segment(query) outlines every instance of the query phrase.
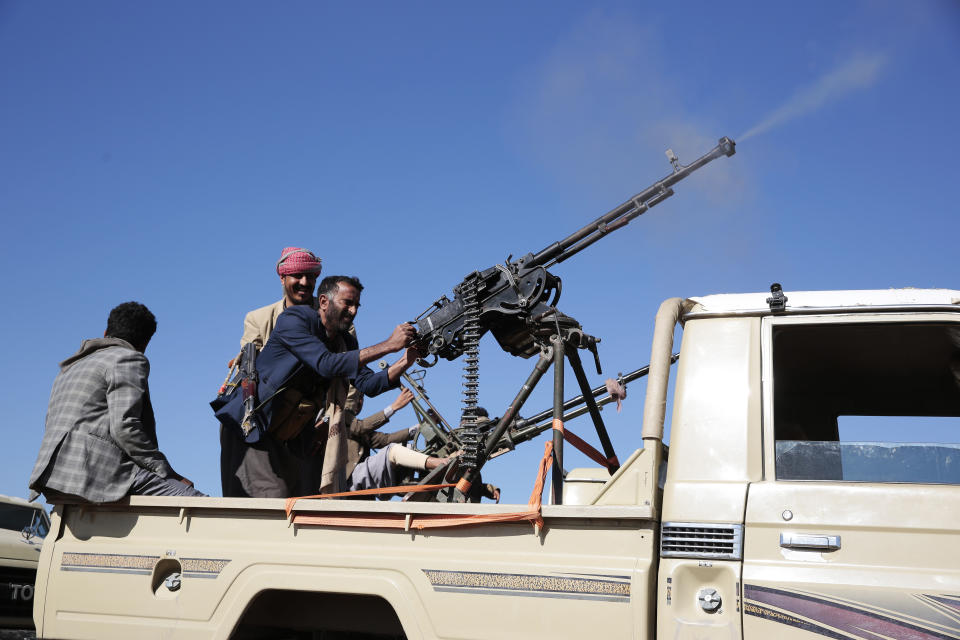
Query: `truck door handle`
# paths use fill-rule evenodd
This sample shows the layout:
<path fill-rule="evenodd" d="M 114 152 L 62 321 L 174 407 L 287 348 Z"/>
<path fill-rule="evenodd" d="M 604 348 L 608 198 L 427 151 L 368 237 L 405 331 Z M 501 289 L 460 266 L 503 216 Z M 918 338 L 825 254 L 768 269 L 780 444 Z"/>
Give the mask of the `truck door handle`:
<path fill-rule="evenodd" d="M 781 532 L 780 537 L 780 546 L 786 548 L 812 549 L 831 550 L 837 550 L 841 548 L 841 536 L 835 536 L 812 534 L 803 534 L 785 533 Z"/>

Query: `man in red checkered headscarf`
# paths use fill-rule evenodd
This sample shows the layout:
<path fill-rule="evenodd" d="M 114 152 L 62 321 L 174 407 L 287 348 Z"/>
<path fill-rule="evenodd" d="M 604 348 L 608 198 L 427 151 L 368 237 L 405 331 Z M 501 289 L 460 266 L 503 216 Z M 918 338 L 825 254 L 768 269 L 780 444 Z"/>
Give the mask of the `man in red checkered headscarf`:
<path fill-rule="evenodd" d="M 256 309 L 247 313 L 244 320 L 244 328 L 241 340 L 241 347 L 251 342 L 255 343 L 258 350 L 262 349 L 274 329 L 278 318 L 286 308 L 299 305 L 310 305 L 313 309 L 318 309 L 318 301 L 315 295 L 316 282 L 322 267 L 320 258 L 310 251 L 301 247 L 285 247 L 276 263 L 276 272 L 281 279 L 283 296 L 279 301 Z M 287 459 L 291 455 L 282 447 L 270 452 L 250 451 L 226 430 L 221 427 L 221 478 L 224 495 L 235 495 L 233 489 L 237 485 L 236 472 L 244 476 L 257 477 L 259 471 L 270 468 L 270 456 Z M 231 360 L 227 365 L 232 368 L 236 360 Z"/>
<path fill-rule="evenodd" d="M 249 342 L 255 342 L 258 348 L 262 348 L 273 329 L 277 318 L 289 305 L 310 305 L 317 309 L 317 301 L 314 295 L 317 278 L 321 271 L 321 260 L 310 251 L 300 247 L 285 247 L 281 253 L 280 259 L 276 262 L 276 271 L 282 281 L 283 298 L 278 302 L 253 310 L 246 315 L 244 322 L 244 331 L 241 340 L 241 346 Z"/>

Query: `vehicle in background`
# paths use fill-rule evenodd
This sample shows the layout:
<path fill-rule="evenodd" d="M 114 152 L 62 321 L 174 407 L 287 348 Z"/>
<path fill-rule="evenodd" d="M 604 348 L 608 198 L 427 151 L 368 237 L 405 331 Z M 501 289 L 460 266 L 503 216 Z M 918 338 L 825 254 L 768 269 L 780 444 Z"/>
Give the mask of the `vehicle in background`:
<path fill-rule="evenodd" d="M 33 628 L 32 614 L 35 579 L 42 543 L 50 527 L 50 520 L 41 505 L 19 498 L 0 495 L 0 628 Z"/>

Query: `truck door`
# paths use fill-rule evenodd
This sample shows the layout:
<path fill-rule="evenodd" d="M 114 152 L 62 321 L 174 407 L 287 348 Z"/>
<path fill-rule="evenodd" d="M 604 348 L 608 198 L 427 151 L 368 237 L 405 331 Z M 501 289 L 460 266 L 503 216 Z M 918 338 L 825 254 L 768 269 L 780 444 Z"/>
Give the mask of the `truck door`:
<path fill-rule="evenodd" d="M 764 480 L 749 484 L 743 544 L 743 627 L 746 640 L 765 638 L 908 638 L 912 640 L 960 638 L 960 443 L 960 316 L 949 313 L 858 314 L 764 318 L 763 330 Z"/>

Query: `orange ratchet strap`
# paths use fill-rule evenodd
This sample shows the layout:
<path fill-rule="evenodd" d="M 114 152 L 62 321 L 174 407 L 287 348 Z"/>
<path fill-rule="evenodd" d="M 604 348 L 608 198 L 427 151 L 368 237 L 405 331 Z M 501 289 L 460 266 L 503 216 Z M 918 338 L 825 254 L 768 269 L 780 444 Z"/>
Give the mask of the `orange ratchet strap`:
<path fill-rule="evenodd" d="M 564 440 L 572 445 L 579 450 L 596 463 L 608 468 L 611 464 L 619 466 L 619 462 L 616 456 L 609 458 L 605 458 L 603 454 L 591 445 L 569 430 L 564 430 Z"/>
<path fill-rule="evenodd" d="M 296 501 L 304 499 L 330 499 L 344 497 L 355 497 L 373 495 L 382 495 L 402 493 L 417 493 L 437 490 L 455 486 L 454 484 L 434 484 L 431 485 L 387 487 L 317 495 L 293 497 L 287 499 L 285 507 L 288 519 Z"/>
<path fill-rule="evenodd" d="M 319 515 L 293 513 L 294 506 L 298 500 L 310 498 L 331 498 L 352 496 L 431 491 L 452 486 L 451 484 L 426 485 L 417 487 L 392 487 L 341 493 L 288 498 L 286 502 L 287 517 L 295 525 L 305 525 L 374 528 L 415 529 L 419 530 L 504 522 L 530 522 L 538 528 L 543 528 L 541 509 L 542 495 L 547 471 L 550 467 L 553 447 L 551 441 L 546 441 L 544 455 L 540 462 L 536 479 L 526 510 L 506 513 L 464 515 L 450 514 L 397 514 L 341 513 Z"/>

